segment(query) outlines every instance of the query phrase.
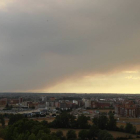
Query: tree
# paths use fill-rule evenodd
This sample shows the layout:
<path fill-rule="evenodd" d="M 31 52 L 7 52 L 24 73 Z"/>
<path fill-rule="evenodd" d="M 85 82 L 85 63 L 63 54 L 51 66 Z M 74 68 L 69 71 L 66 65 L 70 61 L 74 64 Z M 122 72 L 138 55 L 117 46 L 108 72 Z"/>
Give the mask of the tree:
<path fill-rule="evenodd" d="M 62 115 L 57 116 L 55 120 L 50 124 L 50 127 L 61 128 L 74 128 L 75 124 L 76 124 L 75 117 L 74 116 L 69 114 L 65 112 L 61 114 Z"/>
<path fill-rule="evenodd" d="M 108 122 L 108 118 L 104 115 L 102 115 L 97 118 L 93 118 L 93 123 L 100 129 L 107 129 Z"/>
<path fill-rule="evenodd" d="M 18 120 L 20 121 L 13 123 L 15 124 L 10 125 L 6 128 L 5 137 L 6 137 L 5 140 L 16 140 L 18 138 L 19 140 L 19 135 L 23 134 L 25 136 L 24 139 L 21 140 L 28 140 L 28 137 L 31 137 L 32 139 L 33 135 L 32 137 L 29 135 L 33 134 L 37 134 L 37 135 L 40 139 L 40 135 L 42 138 L 42 136 L 44 137 L 48 137 L 49 134 L 50 136 L 50 129 L 46 126 L 44 125 L 40 122 L 32 120 L 24 119 L 22 120 Z"/>
<path fill-rule="evenodd" d="M 2 127 L 5 127 L 5 120 L 3 115 L 0 115 L 0 122 L 2 125 Z"/>
<path fill-rule="evenodd" d="M 32 133 L 29 137 L 28 140 L 37 140 L 35 134 Z"/>
<path fill-rule="evenodd" d="M 136 134 L 136 130 L 137 131 L 135 126 L 133 126 L 133 129 L 131 131 L 132 134 Z"/>
<path fill-rule="evenodd" d="M 113 136 L 106 131 L 107 130 L 100 130 L 98 134 L 98 140 L 114 140 Z"/>
<path fill-rule="evenodd" d="M 119 128 L 119 131 L 124 132 L 124 126 L 122 124 Z"/>
<path fill-rule="evenodd" d="M 98 121 L 99 121 L 98 117 L 94 117 L 92 121 L 94 124 L 94 125 L 98 126 Z"/>
<path fill-rule="evenodd" d="M 18 137 L 13 140 L 28 140 L 28 136 L 30 135 L 24 134 L 20 134 L 17 136 Z"/>
<path fill-rule="evenodd" d="M 90 139 L 94 140 L 95 138 L 95 136 L 96 138 L 99 132 L 99 130 L 97 126 L 96 125 L 92 125 L 92 126 L 89 130 L 88 134 Z"/>
<path fill-rule="evenodd" d="M 39 130 L 39 132 L 38 132 L 36 137 L 38 138 L 36 139 L 40 139 L 42 135 L 44 132 L 43 130 Z"/>
<path fill-rule="evenodd" d="M 40 122 L 42 123 L 41 124 L 45 126 L 48 126 L 48 122 L 44 120 Z"/>
<path fill-rule="evenodd" d="M 126 123 L 125 130 L 126 131 L 124 132 L 131 133 L 135 134 L 136 132 L 136 127 L 134 126 L 130 123 Z"/>
<path fill-rule="evenodd" d="M 84 140 L 88 138 L 89 136 L 89 131 L 87 130 L 83 130 L 79 131 L 79 135 L 78 133 L 79 138 L 81 138 L 81 140 Z"/>
<path fill-rule="evenodd" d="M 78 128 L 82 129 L 86 129 L 89 128 L 88 121 L 89 119 L 90 118 L 83 115 L 82 115 L 78 117 L 77 122 Z"/>
<path fill-rule="evenodd" d="M 9 107 L 8 102 L 5 107 L 5 110 L 10 110 L 14 107 L 12 105 L 10 106 Z"/>
<path fill-rule="evenodd" d="M 63 136 L 63 132 L 61 130 L 57 130 L 59 131 L 56 131 L 56 136 L 60 138 L 64 137 Z"/>
<path fill-rule="evenodd" d="M 117 126 L 116 125 L 116 119 L 115 119 L 113 114 L 111 112 L 109 115 L 109 119 L 107 128 L 110 130 L 116 130 Z"/>
<path fill-rule="evenodd" d="M 18 121 L 23 119 L 24 118 L 23 115 L 19 114 L 14 114 L 16 115 L 11 114 L 9 118 L 8 126 L 9 125 L 11 125 Z"/>
<path fill-rule="evenodd" d="M 113 111 L 110 110 L 108 113 L 108 115 L 113 115 L 114 114 Z"/>
<path fill-rule="evenodd" d="M 76 139 L 77 135 L 76 137 L 76 134 L 74 130 L 69 130 L 66 135 L 67 137 L 67 139 Z"/>

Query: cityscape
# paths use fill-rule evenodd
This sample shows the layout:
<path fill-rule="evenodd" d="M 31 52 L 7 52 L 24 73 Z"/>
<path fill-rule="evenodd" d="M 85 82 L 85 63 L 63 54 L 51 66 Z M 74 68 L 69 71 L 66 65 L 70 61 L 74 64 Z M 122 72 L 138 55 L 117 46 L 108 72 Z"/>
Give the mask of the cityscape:
<path fill-rule="evenodd" d="M 114 94 L 92 93 L 88 94 L 88 93 L 83 94 L 77 93 L 79 94 L 73 93 L 0 93 L 0 114 L 4 116 L 4 123 L 2 123 L 2 117 L 0 116 L 1 120 L 1 124 L 5 126 L 10 125 L 12 117 L 19 119 L 27 118 L 33 120 L 41 122 L 48 122 L 51 130 L 57 133 L 57 129 L 53 129 L 58 125 L 53 126 L 53 124 L 60 116 L 64 117 L 63 119 L 65 120 L 64 113 L 69 114 L 74 117 L 77 121 L 83 117 L 85 117 L 86 122 L 85 126 L 81 126 L 80 128 L 88 129 L 92 123 L 96 123 L 99 118 L 105 117 L 109 121 L 112 113 L 113 117 L 115 124 L 114 128 L 105 128 L 108 130 L 114 130 L 112 131 L 107 131 L 110 133 L 104 134 L 109 136 L 109 139 L 114 139 L 112 138 L 119 139 L 127 138 L 126 139 L 137 137 L 139 137 L 140 121 L 139 123 L 140 115 L 140 94 Z M 127 125 L 131 125 L 134 130 L 134 132 L 127 131 Z M 64 133 L 68 133 L 67 129 L 65 130 L 59 129 Z M 79 133 L 79 137 L 81 132 L 78 128 L 76 133 Z M 101 129 L 103 129 L 103 123 L 101 126 L 97 126 Z M 60 126 L 65 128 L 67 126 Z M 99 136 L 94 135 L 95 138 Z M 62 119 L 60 123 L 63 123 Z M 107 125 L 106 127 L 108 127 L 108 123 Z M 71 129 L 74 127 L 70 127 Z M 69 118 L 70 120 L 70 115 Z M 106 120 L 101 120 L 104 121 Z M 75 124 L 76 126 L 76 121 Z M 106 122 L 101 122 L 104 123 Z"/>
<path fill-rule="evenodd" d="M 0 140 L 140 140 L 140 0 L 0 0 Z"/>

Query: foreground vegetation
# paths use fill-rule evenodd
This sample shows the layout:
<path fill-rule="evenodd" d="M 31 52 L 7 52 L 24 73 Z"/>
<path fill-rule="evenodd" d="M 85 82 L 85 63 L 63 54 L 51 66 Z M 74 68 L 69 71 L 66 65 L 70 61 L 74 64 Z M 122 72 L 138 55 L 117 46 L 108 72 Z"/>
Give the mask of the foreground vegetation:
<path fill-rule="evenodd" d="M 15 115 L 11 115 L 7 117 L 9 117 L 9 121 L 8 126 L 5 127 L 5 123 L 3 114 L 0 117 L 1 123 L 3 127 L 0 131 L 0 137 L 1 137 L 5 140 L 87 140 L 85 139 L 92 140 L 113 140 L 115 139 L 118 140 L 123 138 L 114 138 L 107 130 L 124 132 L 134 134 L 139 133 L 133 125 L 129 123 L 127 123 L 125 127 L 119 126 L 121 127 L 117 127 L 116 122 L 116 120 L 112 112 L 110 112 L 109 117 L 102 115 L 98 117 L 93 119 L 93 125 L 88 124 L 88 121 L 90 118 L 83 115 L 80 116 L 76 119 L 74 116 L 64 112 L 60 115 L 56 117 L 54 121 L 49 123 L 45 121 L 40 122 L 29 119 L 26 118 L 19 114 Z M 60 129 L 60 128 L 67 129 L 69 129 L 65 136 L 63 133 Z M 53 132 L 51 132 L 51 128 L 59 129 L 57 131 Z M 75 129 L 80 129 L 77 136 Z M 124 138 L 127 139 L 131 138 L 131 136 Z"/>

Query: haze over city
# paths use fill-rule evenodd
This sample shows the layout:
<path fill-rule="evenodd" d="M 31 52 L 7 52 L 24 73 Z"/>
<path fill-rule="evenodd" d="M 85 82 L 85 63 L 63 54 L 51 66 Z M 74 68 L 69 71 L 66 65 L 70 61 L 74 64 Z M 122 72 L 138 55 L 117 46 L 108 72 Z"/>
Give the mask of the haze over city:
<path fill-rule="evenodd" d="M 104 0 L 106 1 L 92 0 L 42 0 L 37 1 L 31 0 L 1 0 L 0 3 L 0 78 L 1 76 L 0 85 L 0 92 L 46 92 L 53 93 L 51 92 L 60 93 L 62 92 L 67 93 L 140 93 L 140 54 L 139 56 L 140 48 L 140 0 Z"/>

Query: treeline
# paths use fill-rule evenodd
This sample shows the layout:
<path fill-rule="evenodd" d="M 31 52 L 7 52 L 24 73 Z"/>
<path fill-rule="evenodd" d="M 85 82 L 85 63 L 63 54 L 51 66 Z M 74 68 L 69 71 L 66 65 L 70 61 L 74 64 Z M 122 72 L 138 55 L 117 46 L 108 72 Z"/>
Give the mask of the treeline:
<path fill-rule="evenodd" d="M 119 128 L 117 125 L 117 121 L 114 117 L 114 115 L 111 111 L 109 114 L 109 117 L 107 117 L 104 115 L 102 115 L 96 118 L 93 118 L 93 123 L 100 129 L 104 129 L 113 131 L 117 131 L 124 132 L 132 134 L 139 134 L 140 132 L 135 129 L 137 128 L 130 123 L 126 123 L 126 125 L 124 126 L 121 125 Z"/>
<path fill-rule="evenodd" d="M 79 130 L 78 138 L 75 130 L 69 130 L 66 135 L 67 136 L 64 136 L 62 131 L 59 130 L 51 133 L 49 126 L 50 127 L 49 123 L 47 121 L 43 121 L 41 122 L 35 121 L 31 119 L 24 119 L 26 118 L 19 120 L 16 122 L 12 124 L 10 124 L 5 128 L 0 130 L 0 136 L 6 140 L 88 140 L 114 140 L 114 139 L 107 131 L 103 130 L 99 130 L 95 125 L 91 127 L 87 130 L 88 129 L 84 129 L 80 131 Z"/>
<path fill-rule="evenodd" d="M 107 117 L 104 115 L 98 116 L 100 117 L 93 118 L 93 123 L 100 129 L 104 130 L 104 129 L 113 131 L 117 131 L 124 132 L 132 134 L 140 134 L 140 132 L 135 129 L 137 128 L 130 123 L 126 123 L 126 125 L 124 126 L 121 125 L 119 128 L 117 125 L 117 121 L 114 117 L 114 115 L 115 114 L 111 113 L 110 112 L 109 117 Z"/>
<path fill-rule="evenodd" d="M 49 123 L 49 127 L 54 128 L 64 128 L 81 129 L 88 129 L 92 127 L 92 125 L 87 122 L 91 119 L 90 118 L 83 115 L 80 116 L 76 119 L 73 115 L 65 113 L 60 114 L 62 115 L 57 116 L 55 120 L 53 122 Z M 134 134 L 140 134 L 140 132 L 135 129 L 137 128 L 130 123 L 126 123 L 126 124 L 127 125 L 118 127 L 117 125 L 117 121 L 114 117 L 114 116 L 113 112 L 110 112 L 108 117 L 105 115 L 101 115 L 98 117 L 96 117 L 92 119 L 92 123 L 98 128 L 102 130 L 118 131 L 123 132 Z"/>
<path fill-rule="evenodd" d="M 18 114 L 14 115 L 10 115 L 8 116 L 9 120 L 8 126 L 5 127 L 4 115 L 0 115 L 0 120 L 3 127 L 4 128 L 0 130 L 0 136 L 4 138 L 6 140 L 114 140 L 114 139 L 111 134 L 110 134 L 105 130 L 118 131 L 119 131 L 133 134 L 140 133 L 136 131 L 136 127 L 129 123 L 127 123 L 125 127 L 121 126 L 117 128 L 117 122 L 115 118 L 114 119 L 114 114 L 110 112 L 108 118 L 104 115 L 100 115 L 99 117 L 93 118 L 92 123 L 93 121 L 93 124 L 89 124 L 89 122 L 90 118 L 83 115 L 79 116 L 76 120 L 75 116 L 65 112 L 62 113 L 62 114 L 56 117 L 54 121 L 49 123 L 47 121 L 37 122 L 39 121 L 34 121 L 30 119 L 29 120 L 22 115 Z M 67 136 L 64 136 L 62 131 L 59 131 L 51 133 L 50 128 L 54 128 L 59 129 L 59 128 L 76 129 L 82 129 L 78 134 L 78 138 L 76 132 L 73 130 L 69 130 L 66 135 Z"/>
<path fill-rule="evenodd" d="M 6 140 L 59 140 L 59 138 L 57 136 L 53 135 L 50 133 L 50 129 L 48 127 L 48 123 L 43 121 L 43 122 L 34 121 L 34 120 L 33 120 L 24 119 L 20 120 L 16 122 L 11 125 L 8 125 L 5 129 L 1 130 L 1 137 L 2 137 Z"/>
<path fill-rule="evenodd" d="M 63 113 L 60 115 L 56 116 L 55 120 L 53 122 L 49 123 L 49 127 L 54 128 L 66 128 L 81 129 L 87 129 L 91 127 L 88 123 L 88 120 L 90 120 L 90 118 L 83 115 L 79 116 L 78 119 L 74 118 L 76 117 L 72 115 L 67 113 Z"/>

